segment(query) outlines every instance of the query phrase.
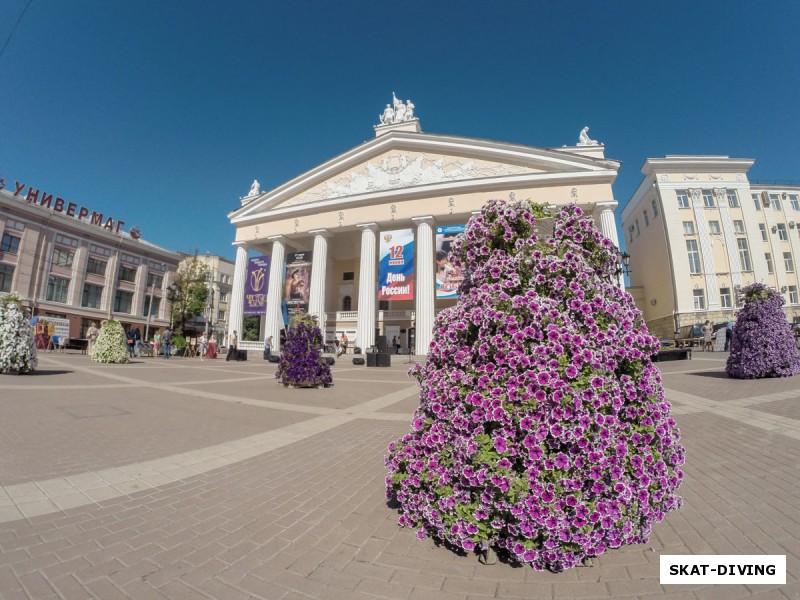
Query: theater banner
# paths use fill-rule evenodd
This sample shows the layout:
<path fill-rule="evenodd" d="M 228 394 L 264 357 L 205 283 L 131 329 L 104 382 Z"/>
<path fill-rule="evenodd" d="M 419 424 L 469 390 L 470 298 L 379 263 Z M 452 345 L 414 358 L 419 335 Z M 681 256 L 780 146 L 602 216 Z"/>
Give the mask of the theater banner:
<path fill-rule="evenodd" d="M 247 316 L 252 315 L 264 315 L 266 310 L 268 284 L 270 265 L 270 256 L 261 256 L 249 258 L 247 276 L 245 286 L 244 307 L 243 314 Z"/>
<path fill-rule="evenodd" d="M 305 251 L 287 254 L 284 289 L 285 316 L 289 318 L 294 315 L 307 312 L 309 300 L 313 251 Z"/>
<path fill-rule="evenodd" d="M 414 236 L 412 228 L 402 230 L 386 231 L 381 233 L 379 255 L 378 300 L 414 300 Z"/>
<path fill-rule="evenodd" d="M 460 268 L 452 264 L 448 258 L 455 238 L 465 230 L 465 225 L 436 226 L 436 251 L 435 255 L 436 265 L 436 299 L 459 298 L 458 289 L 464 278 Z"/>

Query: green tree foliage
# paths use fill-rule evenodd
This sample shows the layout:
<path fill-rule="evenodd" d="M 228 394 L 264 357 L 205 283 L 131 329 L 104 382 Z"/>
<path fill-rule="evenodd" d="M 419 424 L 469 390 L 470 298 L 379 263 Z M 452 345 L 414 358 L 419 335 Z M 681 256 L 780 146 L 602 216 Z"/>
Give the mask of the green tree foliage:
<path fill-rule="evenodd" d="M 260 332 L 260 317 L 256 315 L 252 315 L 243 317 L 243 324 L 242 341 L 258 341 Z"/>
<path fill-rule="evenodd" d="M 183 332 L 186 321 L 202 314 L 205 308 L 209 293 L 209 281 L 210 269 L 196 254 L 183 260 L 178 267 L 173 283 L 176 287 L 171 307 L 173 322 L 179 325 Z"/>

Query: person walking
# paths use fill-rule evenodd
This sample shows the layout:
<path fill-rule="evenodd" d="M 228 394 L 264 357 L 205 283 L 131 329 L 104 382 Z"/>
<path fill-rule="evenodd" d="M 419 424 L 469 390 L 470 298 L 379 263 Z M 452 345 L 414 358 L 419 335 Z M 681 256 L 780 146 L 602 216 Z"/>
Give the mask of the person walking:
<path fill-rule="evenodd" d="M 230 337 L 228 351 L 226 357 L 226 362 L 232 360 L 230 359 L 238 360 L 238 338 L 237 331 L 233 331 Z"/>
<path fill-rule="evenodd" d="M 129 358 L 134 358 L 134 346 L 135 342 L 134 335 L 134 330 L 132 326 L 127 329 L 126 336 L 127 347 Z"/>
<path fill-rule="evenodd" d="M 733 334 L 734 325 L 735 325 L 733 321 L 729 321 L 726 326 L 725 335 L 725 340 L 724 351 L 729 351 L 732 340 Z"/>
<path fill-rule="evenodd" d="M 702 327 L 701 331 L 703 335 L 703 351 L 713 351 L 712 333 L 713 335 L 713 327 L 708 319 Z"/>
<path fill-rule="evenodd" d="M 346 332 L 343 332 L 342 334 L 340 343 L 342 348 L 342 353 L 345 354 L 347 353 L 347 349 L 348 339 Z"/>
<path fill-rule="evenodd" d="M 265 342 L 264 353 L 264 359 L 267 360 L 271 357 L 273 338 L 274 337 L 270 335 L 266 340 Z"/>
<path fill-rule="evenodd" d="M 204 332 L 199 341 L 199 352 L 201 361 L 203 361 L 207 351 L 208 340 Z"/>
<path fill-rule="evenodd" d="M 141 333 L 138 327 L 134 329 L 134 353 L 136 357 L 141 357 Z"/>
<path fill-rule="evenodd" d="M 171 330 L 167 327 L 161 336 L 161 343 L 163 347 L 163 359 L 170 359 L 172 334 Z"/>
<path fill-rule="evenodd" d="M 90 326 L 87 331 L 87 337 L 88 343 L 87 354 L 91 357 L 93 352 L 93 348 L 99 334 L 99 330 L 97 326 L 96 322 L 91 322 Z"/>
<path fill-rule="evenodd" d="M 397 339 L 397 336 L 393 336 L 392 343 L 392 345 L 395 351 L 395 354 L 399 354 L 400 344 Z"/>

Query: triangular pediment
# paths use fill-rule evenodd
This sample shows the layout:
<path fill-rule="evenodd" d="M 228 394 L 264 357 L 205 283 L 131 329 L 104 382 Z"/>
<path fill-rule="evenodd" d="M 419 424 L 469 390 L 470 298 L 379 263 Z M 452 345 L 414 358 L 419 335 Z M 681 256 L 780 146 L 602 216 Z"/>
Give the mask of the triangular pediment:
<path fill-rule="evenodd" d="M 452 186 L 477 185 L 517 178 L 529 180 L 542 177 L 601 174 L 616 173 L 620 163 L 556 150 L 467 138 L 416 133 L 393 132 L 366 143 L 332 159 L 274 189 L 261 194 L 229 216 L 234 223 L 266 215 L 279 209 L 282 214 L 295 207 L 299 210 L 336 201 L 362 202 L 371 196 L 384 197 L 388 194 L 421 194 L 427 191 L 435 192 Z"/>

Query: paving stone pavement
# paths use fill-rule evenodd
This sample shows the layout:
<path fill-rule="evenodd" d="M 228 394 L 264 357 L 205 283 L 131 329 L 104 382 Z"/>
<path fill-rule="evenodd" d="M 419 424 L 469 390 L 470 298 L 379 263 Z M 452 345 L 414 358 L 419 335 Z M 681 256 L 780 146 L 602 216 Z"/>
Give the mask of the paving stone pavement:
<path fill-rule="evenodd" d="M 656 525 L 649 544 L 610 551 L 591 566 L 555 575 L 503 564 L 483 566 L 472 556 L 459 556 L 396 525 L 397 513 L 385 503 L 383 457 L 389 441 L 407 432 L 417 397 L 403 358 L 387 369 L 369 369 L 340 362 L 334 369 L 335 387 L 325 390 L 286 390 L 274 381 L 274 365 L 258 362 L 141 359 L 124 366 L 96 365 L 80 354 L 41 355 L 38 375 L 0 378 L 0 599 L 211 598 L 215 599 L 370 598 L 430 599 L 527 598 L 671 598 L 675 599 L 800 598 L 800 378 L 738 382 L 723 375 L 725 353 L 712 353 L 661 365 L 664 384 L 687 449 L 684 507 Z M 658 572 L 660 554 L 787 554 L 786 586 L 661 586 Z"/>

